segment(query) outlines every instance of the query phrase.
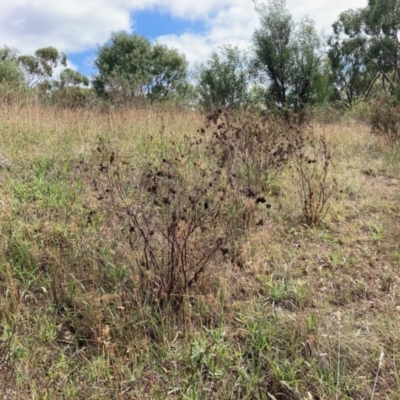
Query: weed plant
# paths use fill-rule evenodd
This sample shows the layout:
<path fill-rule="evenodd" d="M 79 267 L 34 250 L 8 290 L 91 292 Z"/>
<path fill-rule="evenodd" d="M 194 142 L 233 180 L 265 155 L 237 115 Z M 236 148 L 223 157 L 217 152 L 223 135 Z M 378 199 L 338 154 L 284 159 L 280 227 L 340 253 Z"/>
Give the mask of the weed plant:
<path fill-rule="evenodd" d="M 188 298 L 190 289 L 206 283 L 201 280 L 210 274 L 210 264 L 217 261 L 222 253 L 226 253 L 227 235 L 222 229 L 221 218 L 227 192 L 225 184 L 219 172 L 208 166 L 191 170 L 188 176 L 188 169 L 193 168 L 190 154 L 173 154 L 154 163 L 147 163 L 141 168 L 136 164 L 120 159 L 115 150 L 109 150 L 101 139 L 96 149 L 100 155 L 99 170 L 102 176 L 93 182 L 99 190 L 99 198 L 104 206 L 106 213 L 115 219 L 112 223 L 118 237 L 120 246 L 124 245 L 125 252 L 121 255 L 131 267 L 133 276 L 140 290 L 135 289 L 146 301 L 168 303 L 172 300 L 176 304 L 181 304 L 184 298 Z"/>
<path fill-rule="evenodd" d="M 301 140 L 302 144 L 296 146 L 296 150 L 294 160 L 295 169 L 298 175 L 299 185 L 303 207 L 303 222 L 308 226 L 313 226 L 321 223 L 329 209 L 329 203 L 336 187 L 336 182 L 332 174 L 332 158 L 326 140 L 323 136 L 316 138 L 311 134 L 307 137 L 296 138 L 297 141 Z"/>
<path fill-rule="evenodd" d="M 210 151 L 217 159 L 218 167 L 225 169 L 230 181 L 231 186 L 239 193 L 243 194 L 250 198 L 256 198 L 266 193 L 270 182 L 289 161 L 294 152 L 295 148 L 291 139 L 295 134 L 300 140 L 302 133 L 300 129 L 296 129 L 291 125 L 276 117 L 269 115 L 260 119 L 256 115 L 249 113 L 231 113 L 225 109 L 220 109 L 208 116 L 208 127 L 212 132 L 212 138 L 209 145 Z M 301 144 L 301 140 L 295 142 L 297 146 Z"/>

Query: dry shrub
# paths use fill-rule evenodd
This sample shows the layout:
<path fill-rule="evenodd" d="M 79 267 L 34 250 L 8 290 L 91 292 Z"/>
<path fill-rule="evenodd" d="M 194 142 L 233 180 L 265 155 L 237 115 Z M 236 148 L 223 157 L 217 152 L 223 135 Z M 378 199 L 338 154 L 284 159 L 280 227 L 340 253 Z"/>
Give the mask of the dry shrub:
<path fill-rule="evenodd" d="M 269 113 L 261 118 L 253 113 L 233 113 L 225 109 L 219 109 L 208 117 L 208 127 L 212 129 L 212 137 L 209 149 L 216 159 L 219 167 L 226 171 L 231 188 L 236 195 L 230 199 L 240 205 L 241 214 L 246 214 L 244 228 L 248 230 L 248 199 L 252 199 L 256 203 L 266 203 L 265 195 L 270 192 L 271 184 L 282 170 L 293 159 L 298 176 L 302 202 L 304 223 L 308 225 L 317 225 L 323 220 L 328 210 L 329 200 L 335 187 L 335 181 L 331 176 L 331 155 L 325 139 L 314 137 L 307 115 L 299 115 L 287 113 L 280 115 Z M 244 196 L 245 200 L 237 200 Z"/>
<path fill-rule="evenodd" d="M 210 168 L 193 168 L 186 156 L 178 155 L 162 159 L 155 163 L 145 163 L 141 166 L 135 164 L 111 151 L 104 141 L 100 141 L 98 148 L 100 159 L 99 165 L 100 175 L 96 180 L 96 184 L 101 193 L 100 198 L 107 213 L 111 218 L 113 226 L 112 234 L 122 249 L 122 262 L 129 262 L 132 270 L 132 278 L 136 285 L 133 290 L 137 292 L 142 300 L 150 303 L 155 302 L 161 305 L 172 304 L 179 305 L 192 291 L 201 286 L 205 277 L 212 272 L 210 268 L 226 251 L 225 246 L 227 239 L 221 227 L 221 206 L 226 200 L 226 192 L 219 174 Z"/>
<path fill-rule="evenodd" d="M 212 131 L 212 138 L 210 144 L 210 150 L 217 160 L 218 166 L 226 170 L 231 186 L 235 189 L 248 197 L 253 198 L 266 192 L 273 177 L 287 164 L 294 152 L 292 137 L 301 135 L 300 125 L 291 124 L 283 119 L 270 114 L 261 118 L 253 113 L 233 113 L 226 109 L 220 109 L 208 116 L 208 126 Z"/>
<path fill-rule="evenodd" d="M 299 181 L 300 191 L 303 211 L 302 214 L 304 223 L 308 226 L 315 226 L 322 222 L 328 212 L 329 206 L 329 201 L 336 187 L 336 180 L 331 176 L 332 160 L 331 155 L 324 137 L 316 137 L 311 134 L 307 137 L 301 138 L 302 144 L 298 146 L 295 153 L 294 162 L 295 167 Z"/>
<path fill-rule="evenodd" d="M 225 174 L 229 183 L 231 212 L 226 228 L 236 240 L 236 249 L 240 248 L 240 241 L 252 228 L 263 225 L 266 212 L 264 206 L 268 210 L 272 205 L 273 201 L 272 197 L 279 193 L 279 185 L 278 178 L 279 174 L 292 158 L 296 151 L 300 151 L 303 144 L 302 138 L 306 131 L 306 125 L 294 115 L 285 114 L 279 115 L 268 113 L 261 117 L 256 114 L 248 112 L 232 111 L 225 109 L 219 109 L 207 117 L 207 128 L 211 133 L 208 147 L 212 157 L 218 166 Z M 236 253 L 236 258 L 240 257 Z"/>

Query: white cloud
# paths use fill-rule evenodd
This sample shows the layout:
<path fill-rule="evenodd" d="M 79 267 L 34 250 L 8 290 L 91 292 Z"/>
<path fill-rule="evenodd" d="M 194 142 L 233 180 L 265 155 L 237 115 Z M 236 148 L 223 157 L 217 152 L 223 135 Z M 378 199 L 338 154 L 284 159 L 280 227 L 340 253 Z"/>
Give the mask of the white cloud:
<path fill-rule="evenodd" d="M 185 33 L 179 36 L 175 35 L 169 35 L 158 37 L 159 41 L 175 48 L 185 54 L 190 62 L 204 60 L 211 52 L 216 50 L 220 46 L 228 43 L 236 45 L 242 48 L 246 48 L 251 40 L 252 35 L 255 29 L 259 27 L 259 18 L 252 1 L 240 0 L 232 0 L 229 7 L 223 7 L 211 18 L 207 19 L 209 28 L 208 31 L 198 35 L 189 34 Z M 296 21 L 307 15 L 314 20 L 318 31 L 322 31 L 328 34 L 331 32 L 331 26 L 342 11 L 352 8 L 365 7 L 368 0 L 353 0 L 350 8 L 347 0 L 338 0 L 333 4 L 327 0 L 316 2 L 313 0 L 308 0 L 300 2 L 297 0 L 287 0 L 287 6 Z"/>
<path fill-rule="evenodd" d="M 73 0 L 65 1 L 39 0 L 29 3 L 24 0 L 2 1 L 2 11 L 0 15 L 0 36 L 6 45 L 15 47 L 26 53 L 31 53 L 40 47 L 53 46 L 63 52 L 74 52 L 83 51 L 107 40 L 110 35 L 110 31 L 121 30 L 129 30 L 132 23 L 129 12 L 129 8 L 125 8 L 112 1 L 104 1 L 100 7 L 98 2 L 94 0 Z"/>
<path fill-rule="evenodd" d="M 177 49 L 179 52 L 184 53 L 189 63 L 193 63 L 197 61 L 201 61 L 205 59 L 209 55 L 211 50 L 213 50 L 206 35 L 202 36 L 190 33 L 185 33 L 178 36 L 173 34 L 159 37 L 158 40 L 161 43 L 168 45 L 169 47 Z"/>
<path fill-rule="evenodd" d="M 207 18 L 207 31 L 201 34 L 185 33 L 179 36 L 174 34 L 161 36 L 156 40 L 176 49 L 185 54 L 189 62 L 203 61 L 209 56 L 211 52 L 216 50 L 221 46 L 225 44 L 230 44 L 237 45 L 242 48 L 247 48 L 252 34 L 258 25 L 258 17 L 251 0 L 249 7 L 243 7 L 244 1 L 232 1 L 232 6 L 220 9 L 215 15 Z"/>
<path fill-rule="evenodd" d="M 25 53 L 31 53 L 38 48 L 51 45 L 64 52 L 77 52 L 90 50 L 109 39 L 111 31 L 127 30 L 131 32 L 134 22 L 131 18 L 132 11 L 157 8 L 174 16 L 193 20 L 198 19 L 205 21 L 208 30 L 200 34 L 184 33 L 180 36 L 172 34 L 159 37 L 158 41 L 165 43 L 185 53 L 190 62 L 201 61 L 222 44 L 237 44 L 241 47 L 246 47 L 255 29 L 258 25 L 258 16 L 254 9 L 253 0 L 104 0 L 100 1 L 96 0 L 38 0 L 34 1 L 22 0 L 3 0 L 0 18 L 0 36 L 6 45 L 15 47 Z M 348 0 L 321 0 L 317 2 L 313 0 L 288 0 L 287 5 L 296 20 L 307 14 L 315 21 L 318 29 L 324 29 L 329 33 L 330 27 L 340 12 L 349 8 L 364 7 L 368 0 L 353 0 L 350 5 Z"/>
<path fill-rule="evenodd" d="M 294 0 L 288 0 L 287 5 L 292 14 L 295 19 L 299 19 L 306 15 L 312 18 L 315 22 L 318 30 L 325 30 L 327 34 L 331 32 L 331 26 L 338 17 L 340 13 L 349 9 L 363 8 L 368 5 L 368 0 L 335 0 L 334 2 L 327 0 L 318 1 L 312 0 L 302 0 L 301 2 Z"/>

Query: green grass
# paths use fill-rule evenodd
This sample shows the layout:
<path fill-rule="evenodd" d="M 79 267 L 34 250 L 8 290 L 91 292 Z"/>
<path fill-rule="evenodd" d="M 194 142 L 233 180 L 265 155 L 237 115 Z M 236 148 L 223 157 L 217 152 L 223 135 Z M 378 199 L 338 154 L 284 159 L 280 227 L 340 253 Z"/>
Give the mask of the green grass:
<path fill-rule="evenodd" d="M 303 224 L 300 181 L 288 163 L 264 192 L 266 203 L 251 201 L 238 190 L 225 189 L 228 177 L 202 142 L 195 144 L 204 119 L 199 115 L 179 111 L 133 110 L 100 115 L 93 112 L 11 107 L 0 119 L 1 153 L 15 165 L 11 170 L 0 170 L 0 398 L 16 399 L 397 399 L 400 391 L 400 315 L 399 256 L 400 218 L 398 152 L 359 124 L 315 125 L 315 134 L 325 136 L 333 158 L 333 174 L 337 182 L 326 217 L 320 224 L 309 228 Z M 197 212 L 207 212 L 214 199 L 206 196 L 221 196 L 226 190 L 227 202 L 222 201 L 213 232 L 198 228 L 187 240 L 185 267 L 199 255 L 199 246 L 211 246 L 222 232 L 230 232 L 229 239 L 206 265 L 205 273 L 188 289 L 178 285 L 166 302 L 155 269 L 142 273 L 143 252 L 130 228 L 126 205 L 133 209 L 152 197 L 147 180 L 159 172 L 159 182 L 172 182 L 167 173 L 177 171 L 182 204 L 191 204 L 185 191 L 204 181 L 214 189 L 202 198 Z M 153 221 L 161 229 L 148 235 L 161 243 L 172 217 L 166 200 L 141 211 L 154 210 Z M 190 221 L 179 224 L 174 243 L 182 245 L 181 238 Z M 163 251 L 156 247 L 154 264 L 168 265 Z M 108 162 L 112 150 L 116 157 L 104 174 L 99 169 L 100 163 Z M 98 153 L 99 136 L 105 141 L 105 153 Z"/>

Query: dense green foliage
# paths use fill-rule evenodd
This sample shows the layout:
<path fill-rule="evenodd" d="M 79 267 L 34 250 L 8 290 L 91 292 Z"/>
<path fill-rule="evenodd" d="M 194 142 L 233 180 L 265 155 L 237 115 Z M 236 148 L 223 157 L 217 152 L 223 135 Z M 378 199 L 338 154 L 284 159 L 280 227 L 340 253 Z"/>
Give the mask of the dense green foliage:
<path fill-rule="evenodd" d="M 9 82 L 7 83 L 15 82 L 19 82 L 22 78 L 22 73 L 18 66 L 17 54 L 16 51 L 6 46 L 2 47 L 4 48 L 0 48 L 0 83 Z"/>
<path fill-rule="evenodd" d="M 284 108 L 292 108 L 296 111 L 301 109 L 308 104 L 314 104 L 325 100 L 327 90 L 324 86 L 325 74 L 322 53 L 322 42 L 316 31 L 313 21 L 305 18 L 298 24 L 294 22 L 291 15 L 287 9 L 285 3 L 279 0 L 274 0 L 266 4 L 257 4 L 257 9 L 260 15 L 261 27 L 254 32 L 253 40 L 255 57 L 253 66 L 255 73 L 268 81 L 269 104 Z"/>
<path fill-rule="evenodd" d="M 378 92 L 397 96 L 400 79 L 400 46 L 398 38 L 398 33 L 400 26 L 399 1 L 370 0 L 368 6 L 363 9 L 351 10 L 342 13 L 333 25 L 334 34 L 329 40 L 330 49 L 328 54 L 331 61 L 337 97 L 348 106 L 352 106 L 356 100 L 369 100 L 373 94 Z"/>
<path fill-rule="evenodd" d="M 174 50 L 159 44 L 152 45 L 147 38 L 137 35 L 129 35 L 125 33 L 114 33 L 109 42 L 99 47 L 95 65 L 98 71 L 93 82 L 93 86 L 99 95 L 104 95 L 116 102 L 124 102 L 137 97 L 164 98 L 170 93 L 175 91 L 180 84 L 185 81 L 187 73 L 187 63 L 185 57 Z"/>
<path fill-rule="evenodd" d="M 198 82 L 197 87 L 201 105 L 206 109 L 211 109 L 219 107 L 238 106 L 247 104 L 248 98 L 248 88 L 249 84 L 248 69 L 248 61 L 245 53 L 241 52 L 237 47 L 226 46 L 221 48 L 219 53 L 213 52 L 211 56 L 206 63 L 198 66 Z"/>
<path fill-rule="evenodd" d="M 20 90 L 24 85 L 24 79 L 23 74 L 18 65 L 18 61 L 17 54 L 16 50 L 10 48 L 6 46 L 0 48 L 0 97 L 1 101 L 8 101 L 14 97 Z"/>

